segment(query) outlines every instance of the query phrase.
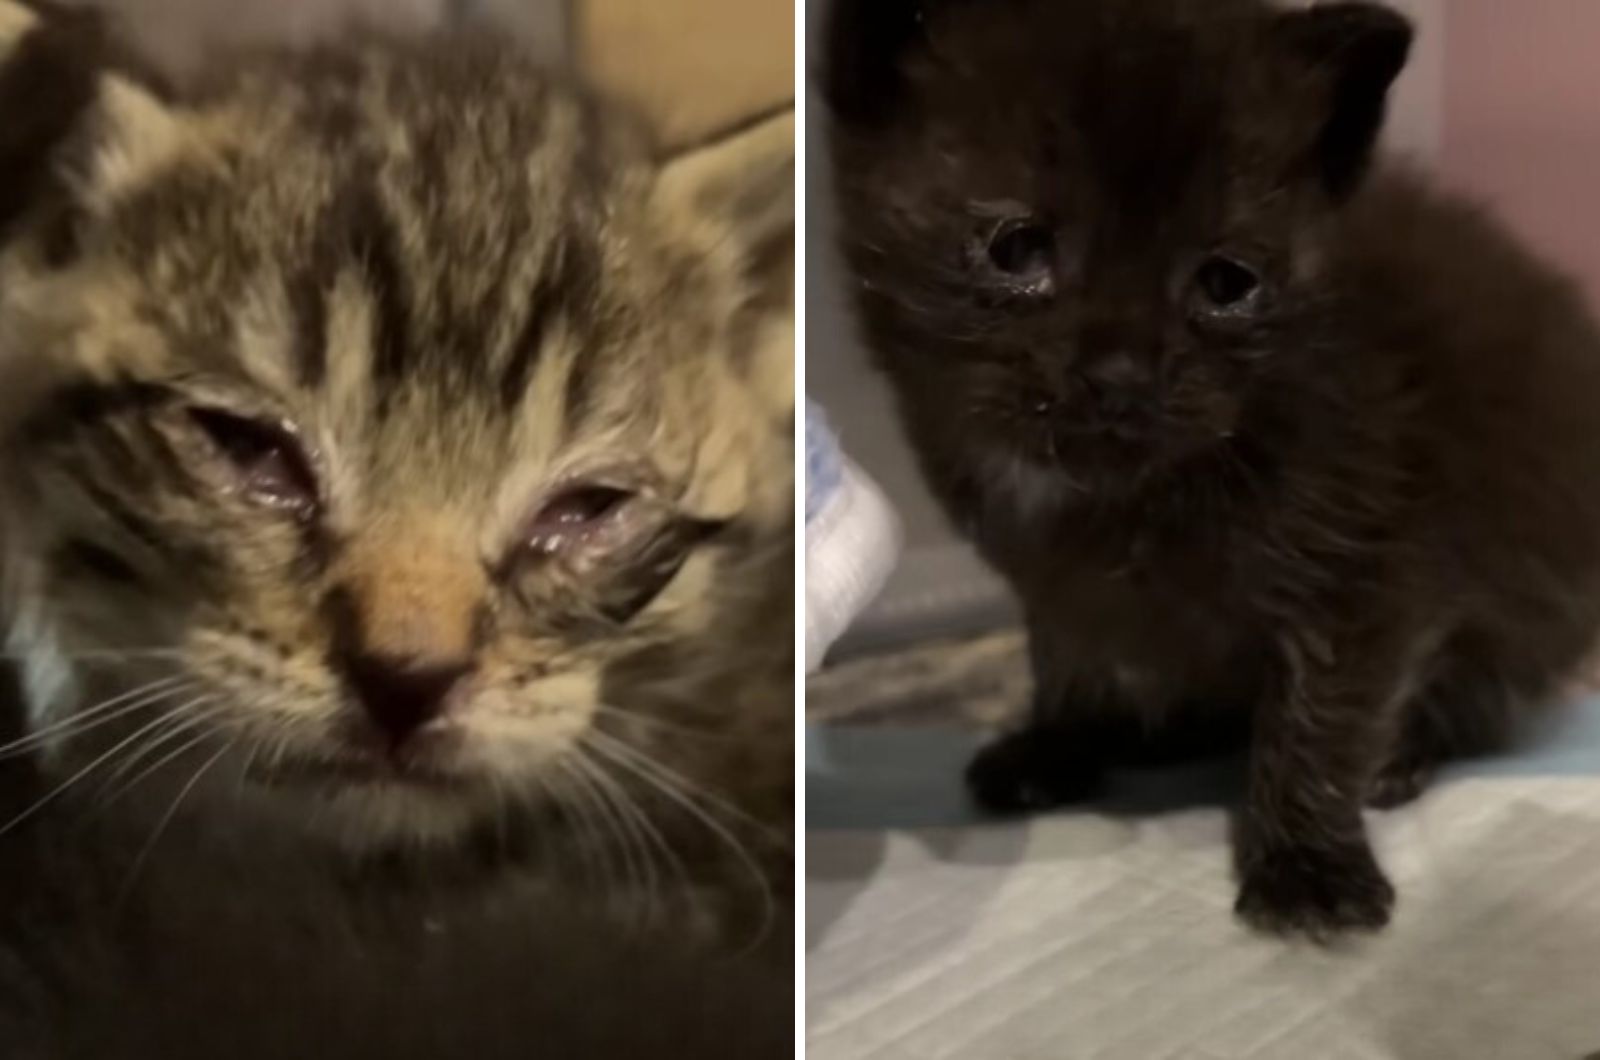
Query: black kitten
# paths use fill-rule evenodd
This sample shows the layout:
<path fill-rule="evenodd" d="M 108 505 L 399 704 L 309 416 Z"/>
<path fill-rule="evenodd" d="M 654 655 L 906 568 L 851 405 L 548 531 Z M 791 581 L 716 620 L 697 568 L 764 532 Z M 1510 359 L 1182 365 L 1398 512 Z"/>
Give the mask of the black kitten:
<path fill-rule="evenodd" d="M 1400 16 L 1372 4 L 1331 4 L 1291 14 L 1252 0 L 842 0 L 834 12 L 826 74 L 844 241 L 869 342 L 893 382 L 928 479 L 947 511 L 1022 596 L 1031 629 L 1038 692 L 1030 726 L 982 752 L 969 773 L 977 797 L 995 809 L 1028 810 L 1091 794 L 1106 763 L 1165 742 L 1213 741 L 1233 728 L 1251 739 L 1250 795 L 1236 840 L 1241 914 L 1256 926 L 1317 934 L 1385 924 L 1394 898 L 1364 835 L 1362 807 L 1412 798 L 1440 760 L 1500 746 L 1527 704 L 1547 700 L 1580 661 L 1600 624 L 1600 341 L 1576 293 L 1477 213 L 1402 175 L 1368 170 L 1390 85 L 1405 64 L 1412 30 Z"/>

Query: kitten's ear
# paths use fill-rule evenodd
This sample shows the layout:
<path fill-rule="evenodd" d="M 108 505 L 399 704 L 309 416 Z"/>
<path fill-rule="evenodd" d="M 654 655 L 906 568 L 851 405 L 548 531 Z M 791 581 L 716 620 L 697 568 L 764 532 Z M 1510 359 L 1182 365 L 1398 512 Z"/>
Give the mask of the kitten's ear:
<path fill-rule="evenodd" d="M 34 204 L 53 191 L 64 190 L 88 209 L 109 201 L 169 157 L 179 137 L 179 123 L 154 93 L 135 80 L 132 63 L 114 47 L 102 19 L 92 12 L 38 1 L 0 0 L 0 238 L 4 237 Z"/>
<path fill-rule="evenodd" d="M 1279 17 L 1278 29 L 1293 51 L 1325 75 L 1328 88 L 1327 112 L 1317 143 L 1318 161 L 1326 189 L 1338 201 L 1355 191 L 1370 163 L 1385 116 L 1389 89 L 1406 64 L 1414 35 L 1411 23 L 1398 12 L 1375 3 L 1329 3 Z"/>
<path fill-rule="evenodd" d="M 134 64 L 117 54 L 99 16 L 79 8 L 65 8 L 39 0 L 0 0 L 0 249 L 17 240 L 39 251 L 22 255 L 23 267 L 58 264 L 80 245 L 80 235 L 96 214 L 166 160 L 179 140 L 180 122 L 156 96 L 133 79 Z M 11 429 L 38 398 L 60 384 L 73 367 L 37 354 L 29 344 L 0 344 L 0 429 Z M 6 277 L 0 277 L 0 303 L 8 295 Z"/>
<path fill-rule="evenodd" d="M 97 90 L 98 72 L 97 49 L 98 27 L 80 15 L 40 9 L 7 0 L 0 0 L 0 236 L 4 235 L 51 180 L 57 152 L 90 107 Z"/>
<path fill-rule="evenodd" d="M 926 0 L 832 0 L 825 22 L 822 65 L 819 78 L 822 92 L 835 116 L 845 121 L 862 122 L 878 119 L 894 106 L 899 91 L 901 61 L 923 32 Z"/>
<path fill-rule="evenodd" d="M 791 106 L 676 155 L 665 163 L 658 178 L 656 200 L 674 225 L 696 227 L 719 234 L 714 242 L 738 255 L 737 268 L 743 273 L 749 294 L 742 311 L 748 328 L 747 377 L 756 387 L 763 404 L 779 412 L 793 409 L 793 351 L 795 207 L 795 117 Z"/>
<path fill-rule="evenodd" d="M 747 251 L 758 252 L 775 241 L 793 244 L 795 201 L 795 118 L 792 104 L 679 152 L 663 163 L 657 185 L 658 200 L 672 210 L 687 213 L 690 217 L 730 229 Z"/>

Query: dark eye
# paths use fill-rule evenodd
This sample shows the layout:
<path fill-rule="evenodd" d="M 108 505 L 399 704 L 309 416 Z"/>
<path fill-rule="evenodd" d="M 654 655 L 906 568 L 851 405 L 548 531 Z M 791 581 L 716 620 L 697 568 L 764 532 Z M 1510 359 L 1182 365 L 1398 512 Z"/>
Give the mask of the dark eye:
<path fill-rule="evenodd" d="M 1254 301 L 1261 288 L 1261 280 L 1257 273 L 1249 267 L 1233 259 L 1220 256 L 1212 256 L 1202 263 L 1196 274 L 1196 285 L 1205 302 L 1217 309 L 1236 311 L 1246 308 Z"/>
<path fill-rule="evenodd" d="M 987 256 L 992 267 L 1007 276 L 1032 287 L 1043 288 L 1050 284 L 1055 262 L 1055 237 L 1050 229 L 1036 220 L 1024 218 L 1002 221 L 994 231 L 987 246 Z"/>
<path fill-rule="evenodd" d="M 303 517 L 313 514 L 318 506 L 317 484 L 303 450 L 294 435 L 282 425 L 252 419 L 211 408 L 190 409 L 190 417 L 235 470 L 243 490 L 252 498 L 274 507 L 290 510 Z"/>
<path fill-rule="evenodd" d="M 565 489 L 544 502 L 527 526 L 524 539 L 526 547 L 539 554 L 555 554 L 586 543 L 602 530 L 622 511 L 632 494 L 619 488 L 597 485 L 583 485 Z"/>

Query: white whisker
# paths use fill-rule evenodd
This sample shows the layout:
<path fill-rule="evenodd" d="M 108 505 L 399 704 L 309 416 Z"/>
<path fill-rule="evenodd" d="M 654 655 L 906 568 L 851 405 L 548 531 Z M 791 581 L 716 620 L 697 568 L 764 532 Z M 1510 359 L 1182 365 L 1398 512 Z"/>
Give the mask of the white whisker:
<path fill-rule="evenodd" d="M 609 705 L 601 705 L 595 709 L 600 716 L 610 716 L 619 718 L 646 726 L 654 727 L 690 738 L 704 740 L 728 740 L 726 735 L 710 730 L 698 728 Z"/>
<path fill-rule="evenodd" d="M 126 879 L 121 887 L 117 901 L 120 906 L 131 890 L 145 861 L 176 814 L 181 804 L 202 778 L 215 764 L 237 745 L 238 738 L 225 744 L 199 767 L 180 790 L 163 816 L 158 822 L 149 838 L 137 855 Z"/>
<path fill-rule="evenodd" d="M 166 714 L 142 727 L 103 753 L 62 783 L 15 816 L 0 828 L 0 836 L 5 835 L 38 812 L 128 746 L 133 744 L 148 732 L 166 723 L 169 719 Z"/>
<path fill-rule="evenodd" d="M 618 782 L 597 763 L 593 766 L 598 779 L 603 781 L 612 793 L 620 809 L 627 813 L 636 824 L 645 842 L 653 844 L 676 875 L 681 889 L 686 892 L 691 888 L 689 874 L 681 859 L 662 833 L 650 819 L 649 815 L 630 794 L 625 785 Z"/>
<path fill-rule="evenodd" d="M 591 744 L 593 749 L 653 788 L 697 820 L 724 842 L 758 886 L 762 905 L 761 922 L 748 948 L 753 949 L 769 934 L 776 918 L 776 904 L 769 881 L 755 858 L 746 847 L 730 830 L 695 803 L 693 799 L 669 779 L 645 769 L 645 764 L 656 765 L 653 761 L 614 740 Z M 591 737 L 604 736 L 591 732 Z"/>
<path fill-rule="evenodd" d="M 577 769 L 570 759 L 558 759 L 556 763 L 563 773 L 575 782 L 572 790 L 579 798 L 569 804 L 578 817 L 579 837 L 585 860 L 594 871 L 593 881 L 596 887 L 609 891 L 615 887 L 617 877 L 612 870 L 614 858 L 599 826 L 597 817 L 592 817 L 589 811 L 595 806 L 597 797 L 594 792 L 592 778 Z"/>
<path fill-rule="evenodd" d="M 132 750 L 118 763 L 109 776 L 103 779 L 97 793 L 102 798 L 106 791 L 137 762 L 152 750 L 161 745 L 174 736 L 193 726 L 193 719 L 182 714 L 169 711 L 164 713 L 165 726 L 155 732 L 138 747 Z"/>
<path fill-rule="evenodd" d="M 628 757 L 673 785 L 685 795 L 699 800 L 712 809 L 720 810 L 734 820 L 761 834 L 766 840 L 785 850 L 790 850 L 790 840 L 775 829 L 740 809 L 718 795 L 693 782 L 626 742 L 604 733 L 592 732 L 591 737 L 612 747 L 615 751 Z"/>
<path fill-rule="evenodd" d="M 78 735 L 172 696 L 178 695 L 193 686 L 194 682 L 179 675 L 151 682 L 87 709 L 76 711 L 67 717 L 0 747 L 0 758 L 13 757 L 33 749 L 59 735 L 63 740 Z M 130 699 L 139 700 L 120 709 L 113 710 Z M 137 699 L 150 693 L 149 698 Z"/>
<path fill-rule="evenodd" d="M 58 651 L 54 653 L 61 658 L 73 661 L 92 660 L 123 661 L 133 659 L 156 658 L 177 658 L 183 655 L 182 649 L 172 648 L 146 648 L 144 649 L 99 649 L 76 652 Z M 36 652 L 32 650 L 0 652 L 0 659 L 15 660 L 25 660 L 34 656 Z"/>
<path fill-rule="evenodd" d="M 603 807 L 612 832 L 617 838 L 629 866 L 630 882 L 636 883 L 643 893 L 645 904 L 645 920 L 649 923 L 657 902 L 658 878 L 653 858 L 647 845 L 634 828 L 632 819 L 625 813 L 616 797 L 617 786 L 614 780 L 581 755 L 573 759 L 573 766 L 584 773 L 593 781 L 599 805 Z"/>
<path fill-rule="evenodd" d="M 183 742 L 179 748 L 160 757 L 157 761 L 141 770 L 126 783 L 110 794 L 105 794 L 120 777 L 126 775 L 133 765 L 160 746 L 196 729 L 211 725 L 219 711 L 202 711 L 186 717 L 187 712 L 214 700 L 214 696 L 207 696 L 184 704 L 171 713 L 176 723 L 162 733 L 147 740 L 141 748 L 127 756 L 101 785 L 98 808 L 103 809 L 120 798 L 158 770 L 210 735 L 209 730 Z"/>
<path fill-rule="evenodd" d="M 252 744 L 249 752 L 242 761 L 239 771 L 236 789 L 236 801 L 242 802 L 244 795 L 245 787 L 248 782 L 250 772 L 260 752 L 262 745 L 261 740 L 255 740 Z"/>

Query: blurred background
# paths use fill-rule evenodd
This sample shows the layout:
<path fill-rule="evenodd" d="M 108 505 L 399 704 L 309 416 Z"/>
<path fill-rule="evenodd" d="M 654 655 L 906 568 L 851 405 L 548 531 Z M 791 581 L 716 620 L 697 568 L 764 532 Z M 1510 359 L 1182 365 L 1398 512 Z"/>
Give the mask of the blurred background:
<path fill-rule="evenodd" d="M 646 111 L 667 143 L 685 143 L 791 100 L 794 82 L 794 7 L 790 0 L 361 0 L 65 0 L 74 6 L 99 7 L 114 13 L 145 52 L 168 70 L 180 76 L 218 45 L 263 43 L 304 45 L 333 37 L 355 22 L 404 33 L 456 23 L 484 22 L 513 34 L 549 62 L 573 66 L 606 90 Z"/>
<path fill-rule="evenodd" d="M 834 670 L 809 685 L 808 705 L 815 717 L 865 719 L 914 709 L 926 715 L 955 712 L 989 722 L 1023 705 L 1027 694 L 1020 635 L 1010 629 L 1013 614 L 1006 590 L 952 534 L 922 487 L 884 387 L 867 364 L 839 286 L 822 109 L 815 96 L 807 110 L 807 391 L 827 409 L 846 451 L 878 480 L 904 517 L 907 548 L 886 590 L 833 651 Z M 1388 129 L 1389 148 L 1494 210 L 1535 247 L 1582 282 L 1592 299 L 1600 299 L 1600 215 L 1591 206 L 1600 182 L 1600 73 L 1595 64 L 1595 43 L 1600 40 L 1600 2 L 1576 0 L 1395 0 L 1419 25 L 1417 47 L 1397 89 Z M 820 27 L 820 5 L 811 3 L 808 18 L 812 41 Z"/>

